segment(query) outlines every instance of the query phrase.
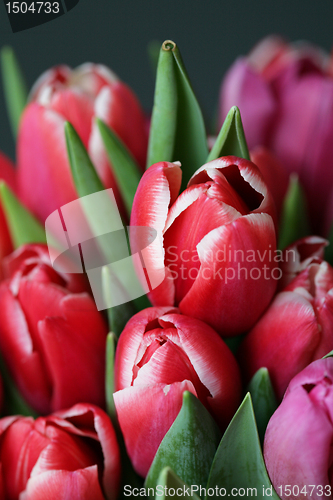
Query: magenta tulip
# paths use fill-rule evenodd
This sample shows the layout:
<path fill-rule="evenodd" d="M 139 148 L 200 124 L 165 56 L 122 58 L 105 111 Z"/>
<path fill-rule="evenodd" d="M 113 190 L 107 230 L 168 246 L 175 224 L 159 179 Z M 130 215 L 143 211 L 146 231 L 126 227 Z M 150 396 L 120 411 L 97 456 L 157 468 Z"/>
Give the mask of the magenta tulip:
<path fill-rule="evenodd" d="M 241 386 L 239 370 L 235 358 L 224 342 L 212 328 L 199 320 L 181 315 L 177 309 L 165 307 L 146 309 L 132 317 L 127 324 L 119 339 L 116 353 L 115 368 L 115 388 L 114 399 L 119 421 L 124 437 L 127 450 L 136 471 L 142 476 L 146 475 L 159 445 L 182 407 L 182 396 L 184 391 L 189 391 L 197 396 L 214 417 L 223 430 L 232 417 L 239 403 Z"/>
<path fill-rule="evenodd" d="M 27 245 L 20 248 L 6 259 L 6 272 L 9 277 L 0 284 L 0 348 L 7 367 L 22 394 L 29 404 L 40 413 L 46 414 L 84 401 L 104 407 L 104 389 L 105 347 L 107 328 L 103 318 L 98 311 L 85 282 L 79 273 L 70 275 L 57 272 L 51 267 L 47 247 L 40 245 Z"/>
<path fill-rule="evenodd" d="M 271 37 L 265 39 L 246 57 L 239 58 L 229 70 L 221 87 L 220 100 L 220 125 L 232 105 L 239 106 L 249 147 L 265 145 L 277 155 L 288 172 L 296 172 L 307 193 L 309 204 L 309 209 L 314 231 L 327 235 L 328 229 L 324 219 L 327 212 L 329 199 L 332 195 L 333 171 L 330 167 L 333 161 L 333 80 L 328 58 L 319 49 L 305 45 L 289 45 L 277 38 Z M 327 216 L 332 224 L 331 212 Z"/>
<path fill-rule="evenodd" d="M 183 314 L 190 315 L 206 322 L 222 335 L 229 336 L 244 332 L 253 326 L 269 303 L 274 293 L 279 272 L 275 261 L 276 241 L 274 222 L 275 212 L 274 203 L 257 167 L 250 161 L 230 156 L 207 163 L 194 174 L 185 191 L 178 196 L 181 179 L 181 170 L 179 164 L 163 162 L 151 166 L 142 177 L 134 201 L 130 226 L 146 226 L 154 228 L 163 242 L 164 255 L 153 246 L 148 249 L 145 258 L 148 274 L 165 268 L 165 279 L 159 286 L 152 290 L 149 296 L 154 305 L 177 305 Z M 132 238 L 135 248 L 139 246 Z"/>
<path fill-rule="evenodd" d="M 277 295 L 267 310 L 243 341 L 240 351 L 240 360 L 245 376 L 249 380 L 259 368 L 264 367 L 268 368 L 277 396 L 281 399 L 291 379 L 311 362 L 322 357 L 333 349 L 333 268 L 327 263 L 323 261 L 319 263 L 317 257 L 289 283 L 287 287 Z"/>
<path fill-rule="evenodd" d="M 332 451 L 333 429 L 332 421 L 333 409 L 333 358 L 329 358 L 314 361 L 295 377 L 291 381 L 282 402 L 268 423 L 264 443 L 264 456 L 267 469 L 274 488 L 282 500 L 289 500 L 304 499 L 319 500 L 323 498 L 332 498 L 333 477 L 332 468 L 333 455 Z"/>
<path fill-rule="evenodd" d="M 31 100 L 24 112 L 20 124 L 18 140 L 18 170 L 19 194 L 26 205 L 42 220 L 55 210 L 77 198 L 71 175 L 66 148 L 64 130 L 65 121 L 71 122 L 82 140 L 106 188 L 113 188 L 119 205 L 121 206 L 120 196 L 95 120 L 96 116 L 100 118 L 119 136 L 142 167 L 145 163 L 147 140 L 146 118 L 133 92 L 107 68 L 100 65 L 86 64 L 74 70 L 64 66 L 52 69 L 43 74 L 36 83 L 31 94 Z"/>
<path fill-rule="evenodd" d="M 34 421 L 31 417 L 10 416 L 0 420 L 0 495 L 2 500 L 57 500 L 61 499 L 82 500 L 116 500 L 120 481 L 120 457 L 115 433 L 109 418 L 101 409 L 95 406 L 84 403 L 47 417 L 40 417 Z"/>

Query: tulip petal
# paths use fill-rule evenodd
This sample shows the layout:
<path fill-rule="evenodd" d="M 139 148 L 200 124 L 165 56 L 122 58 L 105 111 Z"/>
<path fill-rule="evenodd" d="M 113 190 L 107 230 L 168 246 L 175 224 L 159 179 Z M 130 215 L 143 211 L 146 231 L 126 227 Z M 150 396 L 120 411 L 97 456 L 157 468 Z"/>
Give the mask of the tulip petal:
<path fill-rule="evenodd" d="M 267 367 L 278 398 L 281 399 L 291 379 L 311 362 L 313 354 L 319 344 L 321 335 L 315 312 L 309 301 L 298 293 L 290 292 L 280 292 L 267 311 L 247 336 L 242 344 L 240 356 L 242 360 L 242 365 L 247 378 L 249 380 L 260 367 Z M 280 370 L 282 365 L 284 369 Z"/>
<path fill-rule="evenodd" d="M 4 283 L 0 288 L 0 301 L 2 305 L 2 312 L 0 318 L 0 341 L 1 351 L 4 357 L 5 362 L 13 376 L 19 389 L 30 404 L 40 412 L 45 413 L 49 411 L 49 400 L 51 391 L 51 387 L 46 368 L 39 353 L 34 348 L 26 319 L 18 301 L 14 298 Z"/>
<path fill-rule="evenodd" d="M 98 479 L 98 475 L 97 466 L 93 466 L 88 468 L 75 471 L 66 471 L 62 470 L 56 471 L 49 471 L 29 479 L 26 489 L 20 496 L 20 500 L 45 500 L 46 497 L 50 500 L 75 500 L 103 500 L 104 498 Z"/>
<path fill-rule="evenodd" d="M 206 406 L 210 410 L 220 427 L 224 429 L 229 422 L 237 408 L 241 393 L 241 384 L 238 366 L 234 357 L 229 349 L 221 338 L 211 327 L 204 323 L 193 318 L 184 316 L 179 314 L 168 313 L 161 317 L 160 322 L 163 325 L 170 323 L 174 325 L 177 330 L 181 348 L 183 349 L 202 385 L 205 387 L 206 391 L 200 391 L 200 386 L 196 385 L 194 379 L 191 379 L 195 387 L 199 398 Z M 204 342 L 201 340 L 205 338 Z"/>
<path fill-rule="evenodd" d="M 227 74 L 220 92 L 220 118 L 219 127 L 220 129 L 226 116 L 232 106 L 236 106 L 240 109 L 247 143 L 250 149 L 259 144 L 264 144 L 273 120 L 275 116 L 277 104 L 276 99 L 269 85 L 265 82 L 264 78 L 249 65 L 245 58 L 239 58 L 230 69 Z"/>
<path fill-rule="evenodd" d="M 102 407 L 105 407 L 104 392 L 104 380 L 106 327 L 98 328 L 98 323 L 93 322 L 99 312 L 92 313 L 94 305 L 89 297 L 82 297 L 82 301 L 74 300 L 69 296 L 69 301 L 75 308 L 75 303 L 80 305 L 77 309 L 73 309 L 72 317 L 48 317 L 37 324 L 43 351 L 53 384 L 52 405 L 53 411 L 69 406 L 81 401 L 88 401 Z M 76 317 L 76 321 L 72 321 L 76 313 Z"/>
<path fill-rule="evenodd" d="M 35 103 L 31 103 L 25 110 L 22 117 L 18 140 L 18 187 L 20 198 L 37 217 L 44 221 L 49 214 L 63 205 L 72 201 L 77 198 L 70 172 L 67 156 L 64 132 L 64 126 L 65 120 L 58 114 Z M 40 165 L 48 166 L 41 170 Z"/>
<path fill-rule="evenodd" d="M 98 407 L 86 403 L 84 404 L 78 404 L 68 410 L 63 410 L 57 413 L 61 418 L 73 423 L 78 429 L 82 429 L 83 434 L 91 437 L 92 431 L 96 433 L 102 449 L 104 458 L 103 487 L 108 500 L 116 500 L 119 486 L 120 470 L 120 455 L 116 435 L 111 423 L 110 419 L 105 412 Z"/>
<path fill-rule="evenodd" d="M 181 312 L 186 315 L 191 315 L 208 323 L 220 333 L 226 336 L 230 336 L 244 332 L 250 328 L 257 320 L 269 303 L 274 293 L 278 276 L 274 276 L 275 234 L 274 225 L 272 219 L 269 215 L 262 213 L 241 217 L 231 223 L 216 229 L 207 234 L 197 246 L 197 249 L 201 264 L 198 276 L 190 289 L 179 305 Z M 238 310 L 242 310 L 241 316 Z"/>
<path fill-rule="evenodd" d="M 94 108 L 92 99 L 86 94 L 76 89 L 65 89 L 55 93 L 52 97 L 50 104 L 50 108 L 64 118 L 65 121 L 69 121 L 73 126 L 79 135 L 83 143 L 87 148 L 93 122 Z"/>
<path fill-rule="evenodd" d="M 120 340 L 117 346 L 117 354 L 115 362 L 115 390 L 118 391 L 130 386 L 133 380 L 133 373 L 132 369 L 136 362 L 140 345 L 142 341 L 144 333 L 150 329 L 151 325 L 159 326 L 158 318 L 164 314 L 171 312 L 178 312 L 178 308 L 168 307 L 152 307 L 144 310 L 132 317 L 128 322 L 120 337 L 121 341 Z"/>
<path fill-rule="evenodd" d="M 144 259 L 146 268 L 152 272 L 164 269 L 164 260 L 163 253 L 161 249 L 163 231 L 166 223 L 169 207 L 175 200 L 179 192 L 181 181 L 181 170 L 179 164 L 164 162 L 160 162 L 150 167 L 143 176 L 140 182 L 134 199 L 131 217 L 131 226 L 138 227 L 142 226 L 154 228 L 157 232 L 157 237 L 145 250 L 145 254 Z M 155 291 L 161 298 L 160 302 L 164 305 L 173 305 L 174 301 L 174 283 L 167 268 L 166 270 L 166 277 L 161 285 L 158 286 Z M 131 242 L 132 250 L 136 248 L 143 248 L 131 236 Z"/>
<path fill-rule="evenodd" d="M 297 387 L 287 396 L 274 414 L 269 423 L 266 432 L 264 446 L 264 455 L 267 468 L 270 478 L 275 488 L 281 485 L 320 485 L 324 486 L 330 484 L 328 476 L 328 466 L 330 462 L 331 444 L 333 435 L 331 422 L 320 406 L 313 404 L 306 390 L 302 387 Z M 319 489 L 315 488 L 309 498 L 321 499 Z M 289 496 L 282 494 L 282 500 L 300 498 L 296 495 Z"/>
<path fill-rule="evenodd" d="M 187 390 L 196 395 L 195 389 L 190 381 L 184 381 L 168 385 L 162 384 L 145 386 L 129 387 L 115 393 L 114 398 L 120 426 L 124 435 L 126 447 L 134 468 L 138 474 L 145 476 L 147 473 L 160 443 L 181 409 L 183 392 Z M 140 429 L 140 434 L 137 433 L 137 429 Z M 132 410 L 137 407 L 137 411 Z"/>

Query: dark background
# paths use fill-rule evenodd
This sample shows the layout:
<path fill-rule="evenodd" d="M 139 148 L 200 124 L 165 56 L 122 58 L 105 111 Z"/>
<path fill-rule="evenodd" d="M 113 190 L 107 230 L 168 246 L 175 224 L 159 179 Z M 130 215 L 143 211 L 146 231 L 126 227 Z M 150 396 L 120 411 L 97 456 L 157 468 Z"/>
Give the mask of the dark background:
<path fill-rule="evenodd" d="M 152 40 L 173 39 L 180 49 L 195 90 L 204 112 L 208 124 L 213 124 L 220 82 L 225 71 L 238 55 L 247 53 L 260 38 L 271 33 L 282 34 L 291 41 L 305 39 L 330 51 L 333 44 L 333 0 L 228 0 L 80 0 L 75 8 L 63 16 L 43 25 L 13 34 L 6 13 L 4 3 L 0 4 L 0 45 L 10 45 L 14 47 L 30 87 L 41 73 L 53 65 L 65 63 L 73 67 L 88 61 L 106 64 L 134 89 L 145 109 L 149 111 L 153 103 L 154 77 L 147 53 L 147 45 Z M 14 158 L 15 149 L 6 114 L 1 85 L 0 92 L 0 149 Z"/>

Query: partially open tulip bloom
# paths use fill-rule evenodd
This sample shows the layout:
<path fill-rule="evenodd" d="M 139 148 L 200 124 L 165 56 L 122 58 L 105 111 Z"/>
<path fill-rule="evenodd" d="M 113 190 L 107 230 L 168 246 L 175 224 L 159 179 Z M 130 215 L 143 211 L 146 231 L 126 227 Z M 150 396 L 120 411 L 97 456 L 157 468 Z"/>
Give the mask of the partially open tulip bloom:
<path fill-rule="evenodd" d="M 109 418 L 101 409 L 95 406 L 84 403 L 47 417 L 40 417 L 34 421 L 31 417 L 10 416 L 0 420 L 0 495 L 2 500 L 57 500 L 61 499 L 82 500 L 116 500 L 119 488 L 120 472 L 120 455 L 115 433 Z"/>
<path fill-rule="evenodd" d="M 333 349 L 333 269 L 325 260 L 319 263 L 315 261 L 310 264 L 294 278 L 284 290 L 278 293 L 267 310 L 243 341 L 240 352 L 241 365 L 248 380 L 261 367 L 267 367 L 277 395 L 281 400 L 291 379 L 311 362 L 322 357 Z"/>
<path fill-rule="evenodd" d="M 48 215 L 61 206 L 72 201 L 78 197 L 72 180 L 67 154 L 64 131 L 64 121 L 69 121 L 77 131 L 87 150 L 106 188 L 113 188 L 118 203 L 120 203 L 119 192 L 95 121 L 96 117 L 101 118 L 119 136 L 142 167 L 145 162 L 147 143 L 147 135 L 146 118 L 133 92 L 112 72 L 102 65 L 85 64 L 74 70 L 64 66 L 51 69 L 42 75 L 33 88 L 30 102 L 24 112 L 20 123 L 18 139 L 18 170 L 19 192 L 23 201 L 41 220 L 45 220 Z"/>
<path fill-rule="evenodd" d="M 329 199 L 333 192 L 333 169 L 329 167 L 333 161 L 333 76 L 328 56 L 315 47 L 303 44 L 289 44 L 276 37 L 268 37 L 258 44 L 248 56 L 238 58 L 228 72 L 221 87 L 219 113 L 220 111 L 220 126 L 231 106 L 236 105 L 240 108 L 245 132 L 248 144 L 251 149 L 259 144 L 269 148 L 278 156 L 288 172 L 296 172 L 307 193 L 310 208 L 309 212 L 315 232 L 321 231 L 326 237 L 328 230 L 328 223 L 324 218 L 329 216 L 332 225 L 332 214 L 327 212 Z"/>
<path fill-rule="evenodd" d="M 333 430 L 332 420 L 333 410 L 333 358 L 328 358 L 315 361 L 308 366 L 291 381 L 282 402 L 269 421 L 264 439 L 264 456 L 267 469 L 274 488 L 282 500 L 310 499 L 317 500 L 324 498 L 331 498 L 331 491 L 333 484 L 332 464 L 333 458 L 332 450 Z"/>
<path fill-rule="evenodd" d="M 203 320 L 224 336 L 231 336 L 244 332 L 253 326 L 269 303 L 274 293 L 279 272 L 276 260 L 275 209 L 273 200 L 258 169 L 252 162 L 232 156 L 228 156 L 209 162 L 198 170 L 191 179 L 186 190 L 178 196 L 181 179 L 181 169 L 178 163 L 160 162 L 150 167 L 142 177 L 135 196 L 131 218 L 131 226 L 146 226 L 154 228 L 163 242 L 164 255 L 151 245 L 145 257 L 148 272 L 165 268 L 165 279 L 158 287 L 152 290 L 149 296 L 154 305 L 177 305 L 182 313 Z"/>
<path fill-rule="evenodd" d="M 6 365 L 23 396 L 32 407 L 42 414 L 68 407 L 83 400 L 104 407 L 104 389 L 105 345 L 107 329 L 104 321 L 87 289 L 86 285 L 79 273 L 70 275 L 57 272 L 51 267 L 47 247 L 42 245 L 27 245 L 20 248 L 6 259 L 6 272 L 9 277 L 0 284 L 0 349 Z"/>
<path fill-rule="evenodd" d="M 228 424 L 239 404 L 240 392 L 240 374 L 235 358 L 224 342 L 212 328 L 200 321 L 180 314 L 176 308 L 156 307 L 146 309 L 132 317 L 121 334 L 117 347 L 115 365 L 115 388 L 114 399 L 119 421 L 124 437 L 127 450 L 136 471 L 143 476 L 146 475 L 160 443 L 181 409 L 183 391 L 189 391 L 195 395 L 210 412 L 222 429 Z"/>

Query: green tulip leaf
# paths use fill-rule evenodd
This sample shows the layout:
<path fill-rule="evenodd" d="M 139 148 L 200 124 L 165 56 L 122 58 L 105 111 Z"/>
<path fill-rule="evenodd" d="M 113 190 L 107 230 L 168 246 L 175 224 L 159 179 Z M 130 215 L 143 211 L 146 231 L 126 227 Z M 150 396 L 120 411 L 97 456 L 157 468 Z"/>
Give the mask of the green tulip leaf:
<path fill-rule="evenodd" d="M 17 248 L 23 244 L 32 243 L 46 243 L 46 236 L 44 227 L 40 223 L 21 203 L 5 182 L 1 180 L 0 185 L 0 196 L 2 207 L 3 207 L 9 230 L 14 247 Z"/>
<path fill-rule="evenodd" d="M 176 62 L 176 78 L 178 98 L 177 121 L 177 126 L 175 146 L 173 155 L 175 160 L 181 162 L 183 175 L 182 180 L 183 189 L 189 180 L 196 170 L 205 163 L 208 154 L 207 135 L 205 130 L 205 126 L 201 110 L 194 93 L 178 48 L 175 44 L 172 53 Z"/>
<path fill-rule="evenodd" d="M 250 155 L 246 141 L 239 109 L 234 105 L 230 110 L 225 119 L 214 145 L 208 156 L 206 162 L 211 161 L 220 157 L 231 155 L 250 160 Z"/>
<path fill-rule="evenodd" d="M 158 62 L 154 102 L 148 149 L 147 167 L 159 161 L 180 161 L 182 165 L 183 177 L 183 188 L 192 175 L 206 160 L 208 151 L 204 120 L 185 68 L 178 48 L 173 41 L 165 41 L 162 45 Z"/>
<path fill-rule="evenodd" d="M 264 462 L 261 450 L 250 394 L 247 394 L 228 427 L 221 441 L 215 456 L 211 469 L 207 488 L 223 488 L 227 491 L 225 496 L 231 496 L 234 498 L 242 498 L 252 496 L 257 498 L 279 500 L 278 496 L 274 490 L 268 476 Z"/>
<path fill-rule="evenodd" d="M 280 222 L 279 235 L 279 248 L 283 249 L 295 241 L 305 236 L 310 234 L 310 229 L 308 221 L 306 199 L 301 185 L 296 174 L 292 174 L 290 177 L 289 185 L 283 204 Z"/>
<path fill-rule="evenodd" d="M 333 267 L 333 223 L 328 238 L 329 244 L 325 249 L 325 260 L 331 264 Z"/>
<path fill-rule="evenodd" d="M 268 422 L 277 407 L 277 401 L 271 382 L 267 368 L 260 368 L 255 374 L 251 380 L 248 389 L 251 395 L 258 431 L 261 443 L 263 443 L 265 433 Z"/>
<path fill-rule="evenodd" d="M 65 131 L 67 150 L 72 173 L 73 179 L 77 192 L 80 197 L 86 196 L 96 192 L 104 190 L 105 188 L 97 173 L 81 140 L 73 126 L 69 122 L 65 122 Z"/>
<path fill-rule="evenodd" d="M 160 161 L 172 161 L 176 134 L 177 116 L 177 104 L 178 98 L 175 71 L 176 71 L 174 58 L 172 52 L 173 42 L 168 43 L 164 42 L 160 51 L 157 68 L 155 89 L 148 148 L 147 161 L 147 168 Z"/>
<path fill-rule="evenodd" d="M 22 113 L 27 103 L 28 92 L 26 86 L 23 75 L 13 49 L 7 46 L 2 48 L 1 53 L 1 66 L 4 91 L 7 110 L 14 138 L 16 139 L 18 131 L 19 123 Z"/>
<path fill-rule="evenodd" d="M 333 357 L 333 350 L 331 351 L 324 356 L 323 357 L 322 359 L 329 358 L 329 357 Z"/>
<path fill-rule="evenodd" d="M 113 424 L 115 425 L 117 419 L 115 406 L 114 402 L 113 395 L 115 391 L 114 376 L 114 362 L 116 346 L 117 339 L 113 332 L 109 332 L 107 336 L 106 347 L 106 366 L 105 377 L 106 399 L 106 406 L 107 412 L 110 417 Z"/>
<path fill-rule="evenodd" d="M 211 463 L 214 457 L 219 441 L 220 433 L 215 422 L 207 410 L 197 398 L 186 390 L 183 395 L 183 405 L 177 417 L 167 433 L 164 437 L 158 449 L 146 478 L 145 486 L 155 488 L 158 483 L 158 480 L 161 470 L 168 466 L 172 468 L 179 477 L 187 484 L 193 484 L 204 487 L 207 481 Z"/>
<path fill-rule="evenodd" d="M 113 172 L 123 200 L 126 208 L 128 217 L 130 216 L 133 201 L 141 176 L 141 171 L 131 154 L 126 147 L 113 131 L 101 120 L 97 118 L 97 123 L 109 159 L 111 163 Z"/>
<path fill-rule="evenodd" d="M 147 490 L 147 494 L 152 497 L 151 493 L 155 493 L 155 497 L 163 500 L 170 497 L 179 499 L 184 498 L 191 498 L 194 500 L 200 500 L 200 499 L 193 490 L 197 488 L 197 485 L 193 485 L 189 486 L 180 479 L 170 467 L 165 467 L 161 472 L 158 479 L 156 488 L 151 491 Z"/>

